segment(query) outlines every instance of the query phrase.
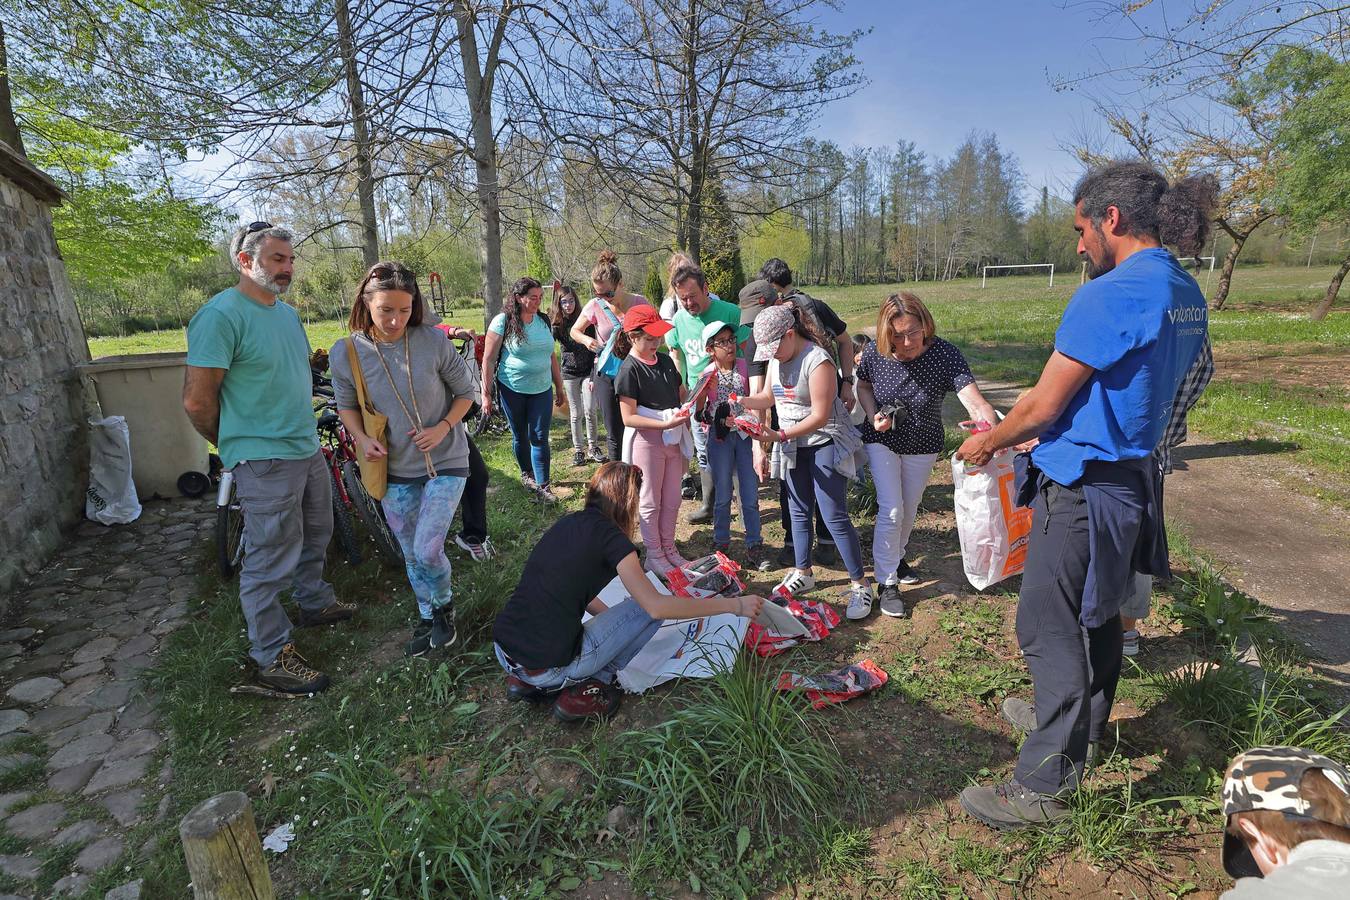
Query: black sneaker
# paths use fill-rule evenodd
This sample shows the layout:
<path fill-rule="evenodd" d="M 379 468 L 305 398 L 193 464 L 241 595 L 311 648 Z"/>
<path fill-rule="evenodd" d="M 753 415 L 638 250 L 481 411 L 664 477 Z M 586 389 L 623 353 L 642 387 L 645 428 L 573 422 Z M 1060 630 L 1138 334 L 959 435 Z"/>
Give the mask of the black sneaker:
<path fill-rule="evenodd" d="M 271 666 L 258 669 L 255 675 L 255 680 L 265 687 L 282 693 L 299 694 L 308 694 L 320 692 L 329 686 L 330 680 L 327 675 L 311 667 L 299 653 L 293 643 L 287 643 Z"/>
<path fill-rule="evenodd" d="M 409 657 L 420 657 L 427 653 L 431 648 L 430 642 L 433 620 L 429 618 L 419 620 L 418 624 L 414 626 L 412 637 L 405 645 L 405 655 Z"/>
<path fill-rule="evenodd" d="M 715 553 L 720 553 L 726 556 L 730 556 L 731 548 L 730 542 L 714 542 L 712 548 Z"/>
<path fill-rule="evenodd" d="M 329 606 L 317 612 L 311 613 L 301 609 L 298 626 L 302 628 L 308 628 L 331 624 L 351 619 L 355 615 L 356 605 L 335 600 Z"/>
<path fill-rule="evenodd" d="M 761 572 L 768 572 L 772 567 L 772 563 L 766 551 L 764 544 L 760 543 L 749 547 L 746 554 L 749 567 Z"/>
<path fill-rule="evenodd" d="M 597 446 L 593 446 L 589 449 L 588 456 L 591 462 L 602 464 L 609 461 L 607 455 Z"/>
<path fill-rule="evenodd" d="M 813 560 L 815 564 L 831 568 L 836 567 L 840 562 L 840 558 L 836 546 L 833 542 L 818 541 L 815 548 Z"/>
<path fill-rule="evenodd" d="M 776 558 L 776 561 L 779 567 L 786 567 L 795 566 L 796 559 L 794 545 L 790 543 L 786 543 L 779 551 Z"/>
<path fill-rule="evenodd" d="M 902 559 L 897 567 L 896 574 L 899 583 L 908 585 L 919 584 L 922 580 L 921 576 L 916 573 L 908 564 L 906 560 Z"/>
<path fill-rule="evenodd" d="M 457 638 L 457 634 L 454 621 L 454 611 L 452 606 L 447 605 L 433 610 L 431 631 L 429 641 L 431 649 L 442 649 L 453 645 Z"/>
<path fill-rule="evenodd" d="M 878 594 L 878 598 L 882 614 L 890 617 L 903 618 L 906 614 L 906 607 L 898 585 L 888 583 L 880 586 Z"/>
<path fill-rule="evenodd" d="M 586 454 L 581 450 L 578 449 L 573 451 L 572 464 L 575 467 L 579 467 L 586 464 Z"/>

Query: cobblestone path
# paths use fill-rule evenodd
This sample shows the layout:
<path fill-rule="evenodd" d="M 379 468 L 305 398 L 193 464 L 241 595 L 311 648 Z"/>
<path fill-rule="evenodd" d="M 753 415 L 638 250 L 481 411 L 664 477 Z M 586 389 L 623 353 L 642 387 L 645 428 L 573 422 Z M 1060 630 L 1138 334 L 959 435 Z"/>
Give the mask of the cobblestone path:
<path fill-rule="evenodd" d="M 108 900 L 140 898 L 141 881 L 129 879 L 149 847 L 149 832 L 168 812 L 173 775 L 151 697 L 139 678 L 154 663 L 163 637 L 184 621 L 212 524 L 208 500 L 147 502 L 141 519 L 128 526 L 106 527 L 85 521 L 51 564 L 26 587 L 10 597 L 0 633 L 0 807 L 0 898 L 99 895 L 94 886 L 112 885 L 101 895 Z"/>

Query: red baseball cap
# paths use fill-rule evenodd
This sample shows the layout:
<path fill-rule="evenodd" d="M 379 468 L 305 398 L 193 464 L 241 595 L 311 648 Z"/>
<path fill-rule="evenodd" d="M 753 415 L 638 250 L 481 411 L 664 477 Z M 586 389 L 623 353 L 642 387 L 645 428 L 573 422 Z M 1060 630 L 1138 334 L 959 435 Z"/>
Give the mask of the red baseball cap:
<path fill-rule="evenodd" d="M 634 306 L 627 311 L 623 319 L 622 328 L 624 332 L 640 330 L 653 337 L 660 337 L 672 330 L 673 326 L 669 323 L 661 319 L 657 311 L 649 305 L 642 304 Z"/>

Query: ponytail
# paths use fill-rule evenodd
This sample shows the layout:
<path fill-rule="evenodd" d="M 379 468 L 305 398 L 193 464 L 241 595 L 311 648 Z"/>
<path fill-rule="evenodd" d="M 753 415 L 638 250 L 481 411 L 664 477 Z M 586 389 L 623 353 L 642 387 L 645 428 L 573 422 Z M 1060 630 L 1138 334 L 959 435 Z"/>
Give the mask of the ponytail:
<path fill-rule="evenodd" d="M 1114 205 L 1119 211 L 1127 234 L 1149 237 L 1176 248 L 1181 256 L 1194 256 L 1199 254 L 1207 240 L 1218 193 L 1218 181 L 1213 175 L 1207 174 L 1184 178 L 1169 186 L 1166 178 L 1149 164 L 1141 161 L 1116 161 L 1089 171 L 1075 186 L 1073 202 L 1076 206 L 1081 203 L 1083 216 L 1098 226 L 1109 208 Z"/>
<path fill-rule="evenodd" d="M 622 280 L 622 273 L 617 264 L 617 256 L 610 248 L 600 251 L 596 264 L 591 271 L 590 277 L 592 281 L 610 285 L 612 289 L 616 288 Z"/>

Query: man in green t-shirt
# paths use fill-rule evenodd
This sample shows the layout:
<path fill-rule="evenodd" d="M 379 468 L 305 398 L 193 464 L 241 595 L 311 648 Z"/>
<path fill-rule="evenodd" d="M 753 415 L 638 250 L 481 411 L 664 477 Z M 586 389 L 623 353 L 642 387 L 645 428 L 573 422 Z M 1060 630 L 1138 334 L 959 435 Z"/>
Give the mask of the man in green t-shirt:
<path fill-rule="evenodd" d="M 680 307 L 672 320 L 673 330 L 666 335 L 672 358 L 681 374 L 686 388 L 692 390 L 710 361 L 702 336 L 706 325 L 716 321 L 730 325 L 735 330 L 739 329 L 740 311 L 738 305 L 709 296 L 705 274 L 696 264 L 678 266 L 672 274 L 671 281 Z M 707 449 L 708 429 L 695 422 L 692 429 L 702 487 L 702 506 L 687 517 L 686 521 L 697 524 L 710 521 L 713 507 L 712 475 L 708 467 Z"/>
<path fill-rule="evenodd" d="M 289 586 L 300 609 L 301 628 L 351 619 L 355 606 L 339 602 L 321 573 L 333 526 L 330 476 L 318 444 L 313 406 L 308 337 L 294 308 L 279 299 L 291 283 L 294 260 L 291 231 L 259 221 L 235 232 L 230 245 L 232 261 L 240 273 L 238 284 L 212 297 L 193 317 L 187 329 L 188 351 L 183 405 L 196 430 L 218 447 L 224 467 L 232 469 L 244 520 L 244 551 L 240 572 L 240 595 L 259 683 L 284 693 L 314 693 L 328 687 L 329 677 L 309 666 L 291 643 L 292 625 L 278 597 Z"/>

